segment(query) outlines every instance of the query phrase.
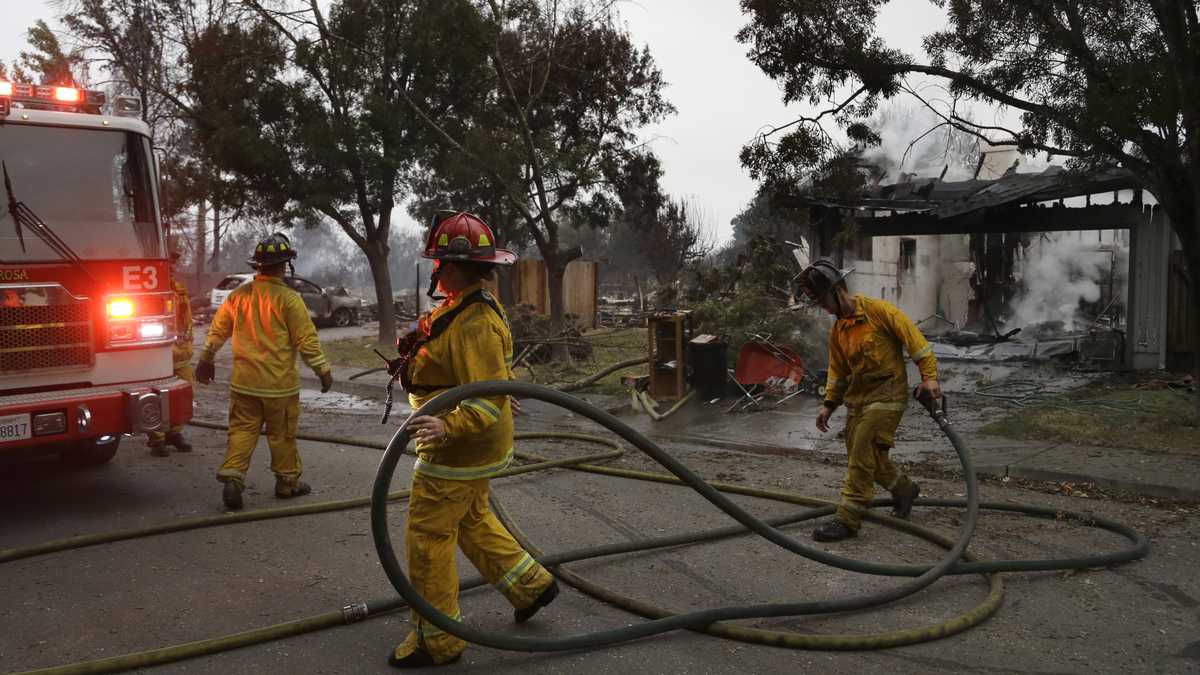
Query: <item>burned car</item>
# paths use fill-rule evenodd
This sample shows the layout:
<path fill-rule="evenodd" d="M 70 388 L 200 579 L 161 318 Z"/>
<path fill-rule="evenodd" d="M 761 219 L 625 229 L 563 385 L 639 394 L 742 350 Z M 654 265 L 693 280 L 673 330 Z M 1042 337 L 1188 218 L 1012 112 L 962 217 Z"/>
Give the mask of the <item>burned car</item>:
<path fill-rule="evenodd" d="M 362 300 L 352 295 L 343 287 L 324 288 L 309 280 L 295 276 L 287 276 L 284 280 L 287 285 L 301 295 L 315 323 L 343 327 L 358 323 L 363 306 Z M 214 312 L 233 290 L 255 278 L 253 273 L 227 275 L 211 291 L 211 305 Z"/>

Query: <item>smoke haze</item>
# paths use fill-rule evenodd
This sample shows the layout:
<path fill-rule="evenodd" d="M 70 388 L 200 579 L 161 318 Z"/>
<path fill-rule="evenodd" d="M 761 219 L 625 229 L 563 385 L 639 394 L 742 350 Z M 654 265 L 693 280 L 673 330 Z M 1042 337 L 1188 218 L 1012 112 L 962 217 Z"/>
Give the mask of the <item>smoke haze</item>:
<path fill-rule="evenodd" d="M 1009 323 L 1019 327 L 1055 320 L 1062 321 L 1067 331 L 1082 327 L 1079 312 L 1079 302 L 1096 302 L 1101 296 L 1100 282 L 1110 263 L 1110 253 L 1096 250 L 1095 243 L 1086 243 L 1071 233 L 1058 235 L 1044 235 L 1026 251 L 1021 279 L 1024 290 L 1014 304 L 1012 317 Z"/>

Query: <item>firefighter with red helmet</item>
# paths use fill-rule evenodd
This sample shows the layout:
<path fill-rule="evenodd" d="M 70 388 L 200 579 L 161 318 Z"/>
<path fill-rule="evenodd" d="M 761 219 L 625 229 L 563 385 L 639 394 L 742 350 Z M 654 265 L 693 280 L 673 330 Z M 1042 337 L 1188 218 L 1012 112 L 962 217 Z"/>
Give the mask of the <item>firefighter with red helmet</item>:
<path fill-rule="evenodd" d="M 812 532 L 813 539 L 824 542 L 839 541 L 857 536 L 864 514 L 874 495 L 875 483 L 889 491 L 894 499 L 893 516 L 907 518 L 920 491 L 917 484 L 898 470 L 888 455 L 907 404 L 908 390 L 907 371 L 902 352 L 906 350 L 922 376 L 916 395 L 940 398 L 937 363 L 930 344 L 915 325 L 899 308 L 884 300 L 849 294 L 845 280 L 853 270 L 843 270 L 827 259 L 820 259 L 799 273 L 799 286 L 810 300 L 837 318 L 830 334 L 829 361 L 825 399 L 815 422 L 820 432 L 829 431 L 828 419 L 839 406 L 847 407 L 845 440 L 848 456 L 848 468 L 836 517 Z"/>
<path fill-rule="evenodd" d="M 514 621 L 525 622 L 557 596 L 559 587 L 553 577 L 517 543 L 489 509 L 489 479 L 508 465 L 513 454 L 513 417 L 509 397 L 465 398 L 456 408 L 438 416 L 420 416 L 411 420 L 418 458 L 414 468 L 406 525 L 406 555 L 411 582 L 424 598 L 448 616 L 460 617 L 455 549 L 456 544 L 480 572 L 514 606 Z M 430 292 L 437 290 L 446 295 L 444 303 L 420 319 L 414 335 L 401 339 L 402 358 L 396 361 L 414 411 L 443 390 L 470 382 L 511 379 L 512 341 L 504 309 L 482 285 L 499 265 L 512 265 L 517 259 L 512 252 L 497 248 L 493 230 L 480 218 L 465 212 L 440 212 L 430 228 L 423 256 L 434 261 Z M 414 612 L 411 633 L 389 654 L 389 665 L 404 668 L 444 664 L 458 660 L 467 645 L 463 640 L 442 631 Z"/>
<path fill-rule="evenodd" d="M 321 380 L 321 392 L 329 391 L 333 382 L 331 367 L 322 351 L 313 322 L 301 296 L 283 282 L 287 268 L 297 254 L 286 234 L 276 233 L 259 242 L 247 263 L 259 270 L 253 281 L 237 287 L 222 303 L 213 320 L 195 372 L 200 384 L 209 384 L 214 376 L 214 356 L 229 338 L 233 339 L 233 370 L 230 382 L 230 400 L 227 451 L 216 478 L 224 484 L 222 496 L 227 509 L 242 509 L 245 477 L 264 422 L 271 454 L 271 471 L 276 475 L 275 497 L 285 499 L 309 494 L 311 487 L 300 480 L 303 468 L 296 441 L 298 425 L 300 381 L 296 363 L 297 353 Z"/>

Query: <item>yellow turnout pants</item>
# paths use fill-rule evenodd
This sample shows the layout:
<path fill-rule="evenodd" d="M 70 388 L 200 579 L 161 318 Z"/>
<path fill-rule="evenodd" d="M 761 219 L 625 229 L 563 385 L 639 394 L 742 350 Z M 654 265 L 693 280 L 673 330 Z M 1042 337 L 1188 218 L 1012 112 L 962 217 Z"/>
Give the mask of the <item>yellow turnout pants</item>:
<path fill-rule="evenodd" d="M 244 487 L 245 477 L 264 422 L 271 455 L 271 469 L 277 478 L 290 485 L 294 486 L 303 472 L 303 464 L 300 458 L 296 442 L 299 408 L 299 395 L 271 398 L 253 396 L 230 391 L 230 400 L 227 449 L 224 460 L 217 474 L 217 479 L 222 482 L 234 482 Z"/>
<path fill-rule="evenodd" d="M 845 442 L 848 454 L 848 468 L 836 517 L 848 527 L 856 530 L 861 526 L 862 516 L 874 495 L 876 483 L 894 495 L 907 494 L 912 482 L 899 471 L 889 457 L 889 452 L 895 441 L 895 433 L 903 414 L 903 409 L 896 410 L 888 409 L 889 403 L 878 407 L 859 410 L 849 410 L 845 431 Z"/>
<path fill-rule="evenodd" d="M 406 527 L 406 550 L 409 576 L 414 587 L 426 600 L 448 616 L 462 619 L 458 603 L 459 581 L 455 558 L 456 544 L 482 575 L 518 609 L 528 608 L 553 581 L 553 577 L 518 544 L 491 511 L 488 502 L 490 488 L 488 479 L 458 481 L 413 475 Z M 442 663 L 465 651 L 466 642 L 442 631 L 413 611 L 412 617 L 413 629 L 394 651 L 395 658 L 404 658 L 418 649 L 426 650 L 436 663 Z"/>
<path fill-rule="evenodd" d="M 178 377 L 194 385 L 195 380 L 193 366 L 189 362 L 176 364 L 174 368 L 174 374 Z M 167 432 L 157 431 L 155 432 L 148 432 L 147 436 L 149 441 L 154 444 L 164 444 Z M 169 429 L 169 433 L 179 433 L 183 430 L 183 425 L 172 425 Z"/>

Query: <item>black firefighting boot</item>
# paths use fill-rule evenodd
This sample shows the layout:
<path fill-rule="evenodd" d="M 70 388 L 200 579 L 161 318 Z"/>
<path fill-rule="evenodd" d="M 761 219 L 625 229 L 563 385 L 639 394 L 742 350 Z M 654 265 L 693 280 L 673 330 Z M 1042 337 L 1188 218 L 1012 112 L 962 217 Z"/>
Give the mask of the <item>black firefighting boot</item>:
<path fill-rule="evenodd" d="M 556 598 L 559 593 L 559 587 L 556 580 L 552 580 L 552 582 L 538 597 L 533 604 L 526 608 L 522 609 L 514 609 L 514 621 L 517 623 L 523 623 L 529 620 L 543 607 L 547 606 Z"/>
<path fill-rule="evenodd" d="M 428 652 L 421 649 L 419 649 L 402 658 L 397 658 L 394 653 L 390 654 L 388 660 L 388 664 L 393 667 L 402 669 L 413 668 L 421 668 L 440 665 L 448 665 L 459 661 L 461 657 L 461 653 L 442 663 L 436 663 Z"/>
<path fill-rule="evenodd" d="M 306 495 L 311 493 L 311 485 L 297 480 L 294 484 L 286 478 L 277 476 L 275 487 L 275 497 L 282 499 L 286 499 Z"/>
<path fill-rule="evenodd" d="M 893 494 L 894 502 L 892 516 L 903 519 L 908 519 L 910 515 L 914 503 L 920 493 L 919 485 L 915 482 L 910 480 L 908 489 Z"/>
<path fill-rule="evenodd" d="M 148 444 L 151 455 L 157 457 L 165 457 L 169 456 L 169 451 L 167 450 L 165 441 L 160 440 L 158 441 L 149 441 Z"/>
<path fill-rule="evenodd" d="M 186 440 L 180 432 L 177 431 L 173 431 L 166 434 L 166 442 L 173 446 L 180 452 L 191 452 L 193 449 L 192 445 Z"/>
<path fill-rule="evenodd" d="M 222 498 L 225 505 L 229 510 L 239 510 L 243 508 L 243 499 L 242 497 L 243 487 L 231 479 L 224 482 Z"/>
<path fill-rule="evenodd" d="M 821 542 L 833 542 L 840 541 L 856 537 L 858 533 L 856 529 L 852 529 L 840 520 L 835 519 L 826 523 L 813 531 L 812 536 L 814 540 Z"/>

